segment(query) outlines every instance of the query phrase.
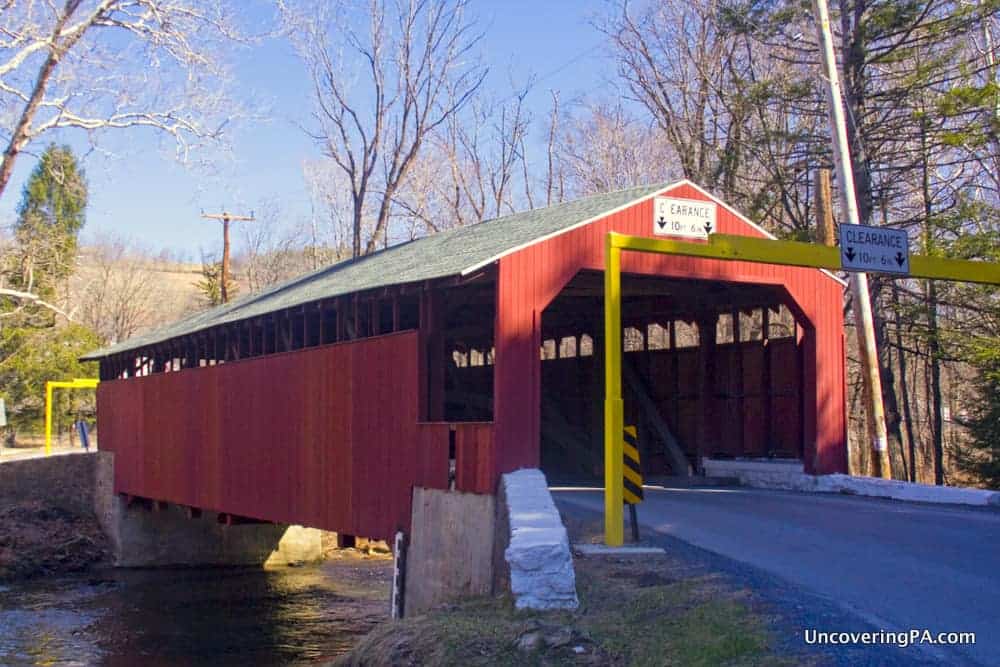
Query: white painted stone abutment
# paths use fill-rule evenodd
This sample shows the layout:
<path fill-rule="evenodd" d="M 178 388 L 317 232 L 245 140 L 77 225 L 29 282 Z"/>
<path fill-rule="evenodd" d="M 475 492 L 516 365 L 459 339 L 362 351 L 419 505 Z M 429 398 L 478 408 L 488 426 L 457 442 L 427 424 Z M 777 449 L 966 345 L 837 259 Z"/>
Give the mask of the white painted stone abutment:
<path fill-rule="evenodd" d="M 811 475 L 805 473 L 803 463 L 797 460 L 778 461 L 764 460 L 721 460 L 705 459 L 704 468 L 707 476 L 735 478 L 740 484 L 748 487 L 845 494 L 892 499 L 903 501 L 981 506 L 1000 506 L 1000 492 L 978 489 L 942 486 L 843 474 Z"/>
<path fill-rule="evenodd" d="M 536 469 L 525 469 L 501 476 L 502 498 L 505 505 L 509 523 L 509 540 L 503 556 L 509 571 L 510 589 L 518 609 L 575 609 L 579 605 L 575 582 L 575 574 L 567 531 L 553 500 L 543 473 Z"/>

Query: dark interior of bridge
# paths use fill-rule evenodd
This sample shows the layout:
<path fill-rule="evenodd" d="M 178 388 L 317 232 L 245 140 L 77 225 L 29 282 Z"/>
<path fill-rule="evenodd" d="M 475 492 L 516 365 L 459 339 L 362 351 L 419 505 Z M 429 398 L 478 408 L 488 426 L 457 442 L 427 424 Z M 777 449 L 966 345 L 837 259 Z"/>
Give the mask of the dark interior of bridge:
<path fill-rule="evenodd" d="M 643 470 L 646 475 L 689 474 L 700 457 L 801 457 L 802 448 L 802 375 L 801 328 L 789 306 L 794 307 L 783 287 L 623 275 L 624 376 L 625 422 L 637 426 Z M 579 272 L 543 312 L 541 357 L 541 463 L 551 482 L 590 481 L 603 475 L 603 405 L 604 383 L 601 335 L 603 328 L 603 273 Z M 494 289 L 491 281 L 446 290 L 445 420 L 450 421 L 491 421 L 493 401 L 493 345 Z"/>

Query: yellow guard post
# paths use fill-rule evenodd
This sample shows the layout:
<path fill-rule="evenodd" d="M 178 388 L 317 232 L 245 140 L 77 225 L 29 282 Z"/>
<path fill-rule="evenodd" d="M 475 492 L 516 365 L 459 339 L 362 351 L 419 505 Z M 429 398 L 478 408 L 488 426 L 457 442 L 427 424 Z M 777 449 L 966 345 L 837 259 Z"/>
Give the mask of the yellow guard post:
<path fill-rule="evenodd" d="M 45 452 L 46 456 L 51 455 L 52 425 L 52 404 L 53 390 L 58 388 L 75 389 L 93 389 L 97 387 L 100 381 L 98 378 L 79 378 L 68 381 L 47 381 L 46 386 L 45 425 Z"/>
<path fill-rule="evenodd" d="M 616 234 L 609 232 L 606 243 L 605 298 L 605 375 L 606 389 L 604 423 L 605 463 L 605 538 L 607 546 L 621 546 L 623 542 L 623 457 L 621 433 L 624 426 L 621 373 L 621 293 L 620 264 L 621 250 L 615 243 Z"/>
<path fill-rule="evenodd" d="M 622 250 L 698 257 L 710 259 L 763 263 L 842 271 L 840 248 L 808 243 L 719 234 L 712 234 L 706 243 L 631 236 L 610 232 L 606 238 L 605 301 L 605 409 L 604 432 L 605 454 L 605 541 L 608 546 L 621 546 L 623 542 L 623 454 L 621 436 L 623 425 L 623 402 L 621 394 L 622 331 L 621 318 L 621 284 L 620 267 Z M 909 260 L 910 275 L 888 275 L 900 278 L 920 278 L 991 284 L 1000 284 L 1000 264 L 926 256 L 910 255 Z"/>

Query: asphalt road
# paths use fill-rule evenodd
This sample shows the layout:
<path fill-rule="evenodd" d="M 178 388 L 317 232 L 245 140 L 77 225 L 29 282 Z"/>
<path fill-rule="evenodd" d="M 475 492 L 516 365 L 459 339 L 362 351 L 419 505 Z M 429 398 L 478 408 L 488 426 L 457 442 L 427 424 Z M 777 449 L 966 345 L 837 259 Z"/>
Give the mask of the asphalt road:
<path fill-rule="evenodd" d="M 804 628 L 839 631 L 851 628 L 810 624 L 833 623 L 891 631 L 927 629 L 933 632 L 966 631 L 976 632 L 975 646 L 941 646 L 881 647 L 863 661 L 871 664 L 937 662 L 945 664 L 1000 665 L 1000 512 L 994 509 L 947 507 L 846 496 L 729 488 L 647 490 L 645 502 L 639 507 L 640 524 L 654 543 L 657 538 L 678 540 L 767 574 L 750 585 L 759 589 L 794 587 L 810 598 L 838 608 L 838 614 L 810 615 L 802 598 L 796 604 Z M 557 491 L 555 496 L 561 511 L 603 511 L 603 493 L 592 491 Z"/>

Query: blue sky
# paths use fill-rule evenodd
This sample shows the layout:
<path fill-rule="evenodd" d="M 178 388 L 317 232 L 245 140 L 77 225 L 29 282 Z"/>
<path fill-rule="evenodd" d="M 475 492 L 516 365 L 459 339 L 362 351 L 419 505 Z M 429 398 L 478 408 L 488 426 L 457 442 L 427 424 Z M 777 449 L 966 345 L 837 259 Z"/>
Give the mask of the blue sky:
<path fill-rule="evenodd" d="M 199 219 L 200 210 L 249 210 L 268 200 L 276 202 L 290 223 L 309 215 L 309 203 L 302 173 L 302 162 L 319 157 L 318 149 L 296 124 L 308 124 L 311 101 L 308 75 L 288 43 L 272 39 L 241 54 L 236 64 L 237 89 L 247 92 L 243 102 L 254 109 L 268 109 L 271 120 L 261 123 L 243 123 L 234 130 L 231 155 L 217 162 L 211 173 L 186 169 L 172 160 L 172 143 L 149 132 L 130 132 L 117 135 L 109 146 L 116 155 L 112 158 L 93 150 L 83 161 L 92 191 L 84 241 L 101 234 L 118 234 L 135 239 L 152 251 L 168 249 L 197 262 L 203 250 L 212 253 L 222 246 L 218 226 Z M 607 58 L 605 42 L 588 20 L 606 7 L 602 0 L 506 0 L 472 0 L 485 36 L 481 44 L 482 54 L 491 71 L 486 85 L 497 95 L 508 93 L 511 76 L 520 84 L 534 74 L 537 82 L 527 103 L 535 117 L 542 120 L 549 110 L 551 88 L 559 90 L 564 101 L 587 94 L 612 92 L 606 87 L 615 67 Z M 14 178 L 0 201 L 0 224 L 11 225 L 24 181 L 34 164 L 33 156 L 21 156 Z M 79 137 L 52 137 L 56 140 L 68 140 L 76 147 L 84 147 Z M 537 140 L 545 130 L 542 122 L 535 129 Z"/>

